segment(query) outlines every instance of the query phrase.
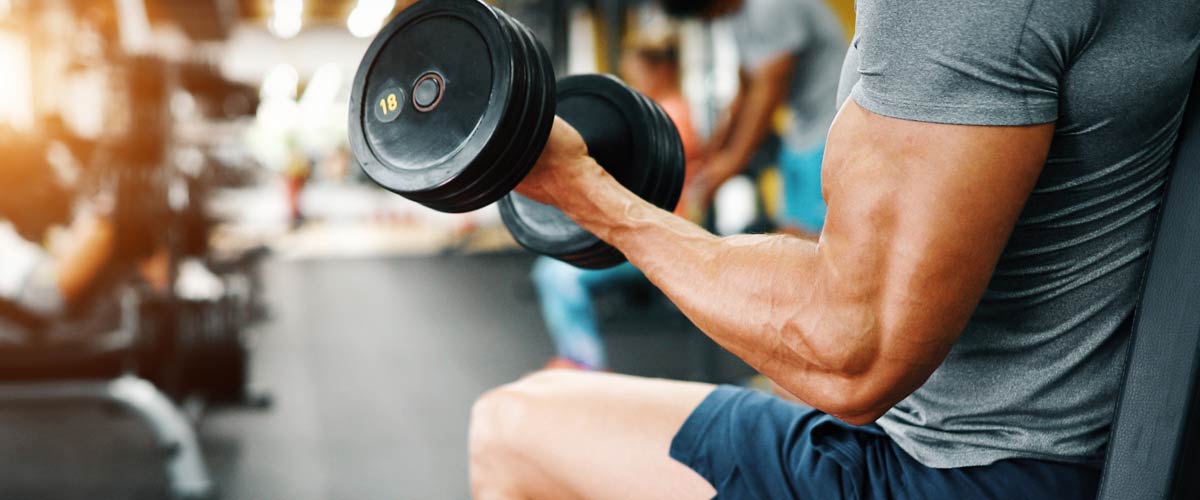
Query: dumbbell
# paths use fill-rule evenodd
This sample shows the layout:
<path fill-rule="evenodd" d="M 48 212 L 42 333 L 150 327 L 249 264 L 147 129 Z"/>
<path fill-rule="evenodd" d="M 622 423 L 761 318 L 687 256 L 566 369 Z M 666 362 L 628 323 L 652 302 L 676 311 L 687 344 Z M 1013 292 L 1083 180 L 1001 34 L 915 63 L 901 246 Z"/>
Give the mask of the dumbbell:
<path fill-rule="evenodd" d="M 573 75 L 557 81 L 546 50 L 527 28 L 497 8 L 477 0 L 421 0 L 401 12 L 384 27 L 370 45 L 356 73 L 350 103 L 349 139 L 354 155 L 368 177 L 390 191 L 434 209 L 452 213 L 469 212 L 499 201 L 502 219 L 518 243 L 528 249 L 585 268 L 607 268 L 625 261 L 620 252 L 578 226 L 560 211 L 511 192 L 534 166 L 545 146 L 556 114 L 580 132 L 592 157 L 621 184 L 644 199 L 664 209 L 673 210 L 683 189 L 684 153 L 677 129 L 661 108 L 614 77 L 605 75 Z"/>

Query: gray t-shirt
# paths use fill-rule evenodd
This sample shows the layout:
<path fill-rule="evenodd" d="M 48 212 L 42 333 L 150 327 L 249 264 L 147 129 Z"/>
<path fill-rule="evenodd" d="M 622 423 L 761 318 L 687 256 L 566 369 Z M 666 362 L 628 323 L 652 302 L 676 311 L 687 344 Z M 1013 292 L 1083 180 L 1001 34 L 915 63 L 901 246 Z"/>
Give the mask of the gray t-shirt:
<path fill-rule="evenodd" d="M 1126 321 L 1134 307 L 1164 183 L 1200 44 L 1200 10 L 1194 0 L 1124 2 L 1113 0 L 857 0 L 857 35 L 845 63 L 839 103 L 848 96 L 873 113 L 909 120 L 970 125 L 1024 125 L 1057 122 L 1045 169 L 1019 220 L 980 304 L 946 360 L 923 386 L 878 421 L 900 447 L 926 466 L 941 468 L 976 466 L 1018 456 L 1097 465 L 1103 457 L 1128 339 Z"/>
<path fill-rule="evenodd" d="M 753 71 L 784 54 L 796 54 L 797 64 L 787 101 L 792 116 L 783 137 L 785 145 L 798 153 L 822 146 L 836 112 L 834 104 L 840 72 L 847 45 L 846 37 L 839 21 L 822 0 L 745 0 L 745 5 L 730 21 L 738 47 L 740 63 L 744 70 Z"/>

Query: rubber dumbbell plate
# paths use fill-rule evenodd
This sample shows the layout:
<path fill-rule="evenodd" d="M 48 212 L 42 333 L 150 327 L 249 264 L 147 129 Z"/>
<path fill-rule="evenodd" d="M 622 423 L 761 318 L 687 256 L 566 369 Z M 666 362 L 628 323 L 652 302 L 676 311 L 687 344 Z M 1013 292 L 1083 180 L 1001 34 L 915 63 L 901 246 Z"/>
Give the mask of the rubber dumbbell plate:
<path fill-rule="evenodd" d="M 678 140 L 678 135 L 666 134 L 655 121 L 647 105 L 637 93 L 615 78 L 603 75 L 581 75 L 564 78 L 558 82 L 558 115 L 578 130 L 588 145 L 589 153 L 626 188 L 661 207 L 668 208 L 663 186 L 667 184 L 657 169 L 666 168 L 668 173 L 674 171 L 674 166 L 664 164 L 663 141 Z M 611 267 L 625 260 L 620 253 L 576 224 L 556 208 L 538 203 L 513 193 L 500 202 L 503 220 L 518 242 L 532 251 L 552 256 L 581 267 L 596 268 Z"/>
<path fill-rule="evenodd" d="M 527 153 L 529 148 L 541 149 L 553 119 L 553 77 L 544 50 L 506 15 L 477 0 L 423 0 L 404 10 L 384 27 L 368 49 L 353 83 L 349 137 L 354 155 L 370 178 L 388 190 L 442 211 L 457 212 L 473 210 L 498 200 L 530 170 L 537 156 Z"/>

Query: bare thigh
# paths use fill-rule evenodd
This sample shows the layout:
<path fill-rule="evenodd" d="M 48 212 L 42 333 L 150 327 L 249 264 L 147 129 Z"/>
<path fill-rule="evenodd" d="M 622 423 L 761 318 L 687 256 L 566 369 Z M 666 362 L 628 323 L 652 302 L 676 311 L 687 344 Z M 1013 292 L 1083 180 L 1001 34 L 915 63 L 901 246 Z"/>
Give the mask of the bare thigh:
<path fill-rule="evenodd" d="M 479 498 L 708 499 L 716 493 L 708 481 L 668 456 L 671 441 L 686 419 L 715 387 L 705 384 L 569 371 L 549 371 L 536 374 L 485 395 L 475 407 L 471 431 L 473 488 Z"/>

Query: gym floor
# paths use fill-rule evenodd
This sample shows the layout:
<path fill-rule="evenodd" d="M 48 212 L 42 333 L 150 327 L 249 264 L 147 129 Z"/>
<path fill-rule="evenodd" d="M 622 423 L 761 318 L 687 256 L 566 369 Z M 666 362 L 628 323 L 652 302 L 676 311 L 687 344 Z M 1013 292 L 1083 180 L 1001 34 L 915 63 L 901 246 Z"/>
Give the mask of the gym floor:
<path fill-rule="evenodd" d="M 552 353 L 527 276 L 533 258 L 523 254 L 505 255 L 271 262 L 267 269 L 268 295 L 275 319 L 259 328 L 253 380 L 273 396 L 274 405 L 268 410 L 212 409 L 199 423 L 202 445 L 224 499 L 285 500 L 467 499 L 466 433 L 470 403 L 487 389 L 514 379 L 542 365 Z M 0 498 L 43 499 L 162 499 L 166 480 L 151 437 L 134 418 L 108 408 L 84 404 L 44 403 L 0 409 Z M 663 307 L 640 307 L 635 314 L 618 314 L 606 322 L 614 371 L 677 378 L 697 378 L 695 357 L 679 356 L 680 351 L 702 352 L 708 341 L 690 328 L 678 313 Z M 722 374 L 739 368 L 727 368 L 729 359 L 722 357 Z"/>

